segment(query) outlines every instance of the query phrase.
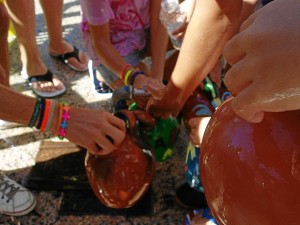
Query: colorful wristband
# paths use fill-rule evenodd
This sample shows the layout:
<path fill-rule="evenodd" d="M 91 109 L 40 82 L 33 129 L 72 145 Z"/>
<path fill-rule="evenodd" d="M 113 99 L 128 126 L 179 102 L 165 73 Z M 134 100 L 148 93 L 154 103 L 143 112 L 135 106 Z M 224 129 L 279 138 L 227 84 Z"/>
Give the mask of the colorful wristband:
<path fill-rule="evenodd" d="M 126 72 L 131 66 L 132 68 L 132 65 L 130 64 L 124 64 L 121 70 L 121 71 L 120 75 L 122 80 L 124 80 Z"/>
<path fill-rule="evenodd" d="M 128 82 L 129 78 L 133 72 L 133 70 L 128 70 L 125 75 L 124 80 L 123 80 L 125 85 L 128 85 Z"/>
<path fill-rule="evenodd" d="M 63 140 L 66 135 L 67 122 L 70 117 L 69 112 L 69 111 L 71 107 L 67 106 L 68 105 L 63 105 L 62 109 L 63 109 L 62 117 L 62 121 L 60 125 L 60 129 L 58 133 L 58 138 L 61 140 Z"/>
<path fill-rule="evenodd" d="M 51 108 L 50 110 L 49 117 L 45 130 L 46 131 L 50 131 L 52 123 L 53 116 L 55 108 L 56 103 L 53 99 L 52 101 Z"/>
<path fill-rule="evenodd" d="M 33 127 L 35 124 L 39 116 L 40 111 L 42 102 L 42 98 L 40 97 L 39 96 L 36 100 L 36 101 L 33 113 L 31 117 L 30 121 L 28 125 L 29 127 Z"/>
<path fill-rule="evenodd" d="M 49 119 L 50 113 L 52 102 L 52 100 L 48 99 L 46 99 L 45 108 L 45 109 L 42 122 L 40 129 L 41 132 L 44 132 L 46 128 L 47 123 Z"/>
<path fill-rule="evenodd" d="M 45 107 L 46 98 L 45 100 L 43 97 L 42 102 L 40 109 L 39 118 L 38 122 L 36 126 L 37 129 L 40 129 L 42 124 L 43 119 L 44 115 Z"/>
<path fill-rule="evenodd" d="M 131 85 L 135 84 L 134 83 L 135 78 L 139 75 L 144 75 L 144 72 L 142 71 L 138 71 L 134 72 L 130 78 L 129 83 Z"/>

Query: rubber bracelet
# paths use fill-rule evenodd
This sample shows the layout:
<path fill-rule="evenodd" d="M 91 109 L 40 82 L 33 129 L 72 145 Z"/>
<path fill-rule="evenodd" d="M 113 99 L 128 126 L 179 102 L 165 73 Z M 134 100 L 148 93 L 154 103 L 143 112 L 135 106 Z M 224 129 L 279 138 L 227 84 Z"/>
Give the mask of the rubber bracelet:
<path fill-rule="evenodd" d="M 129 83 L 131 85 L 135 84 L 134 83 L 135 78 L 139 75 L 144 75 L 144 72 L 142 71 L 138 71 L 134 72 L 130 78 Z"/>
<path fill-rule="evenodd" d="M 69 111 L 71 107 L 70 107 L 66 105 L 65 105 L 61 108 L 63 108 L 62 121 L 60 125 L 60 129 L 58 133 L 58 137 L 61 141 L 62 140 L 65 138 L 66 134 L 66 130 L 68 125 L 67 124 L 68 119 L 70 118 Z"/>
<path fill-rule="evenodd" d="M 33 127 L 35 124 L 38 118 L 40 111 L 42 102 L 42 98 L 40 97 L 39 96 L 36 100 L 36 101 L 33 113 L 31 117 L 30 121 L 28 125 L 29 127 Z"/>
<path fill-rule="evenodd" d="M 39 118 L 38 123 L 36 126 L 37 129 L 40 129 L 43 119 L 45 108 L 45 100 L 43 97 L 42 101 L 42 105 L 41 103 Z"/>
<path fill-rule="evenodd" d="M 120 75 L 122 80 L 124 80 L 126 71 L 131 67 L 133 66 L 130 64 L 124 64 L 121 70 L 121 71 Z"/>
<path fill-rule="evenodd" d="M 49 117 L 46 127 L 45 131 L 50 131 L 52 123 L 53 116 L 55 108 L 56 103 L 53 99 L 52 103 L 49 115 Z"/>
<path fill-rule="evenodd" d="M 52 102 L 50 99 L 46 99 L 45 109 L 43 118 L 42 123 L 40 129 L 41 132 L 44 132 L 46 128 L 47 123 L 49 118 L 51 108 Z"/>
<path fill-rule="evenodd" d="M 133 70 L 128 70 L 125 75 L 124 80 L 123 80 L 125 85 L 128 85 L 128 80 L 131 75 L 133 72 Z"/>

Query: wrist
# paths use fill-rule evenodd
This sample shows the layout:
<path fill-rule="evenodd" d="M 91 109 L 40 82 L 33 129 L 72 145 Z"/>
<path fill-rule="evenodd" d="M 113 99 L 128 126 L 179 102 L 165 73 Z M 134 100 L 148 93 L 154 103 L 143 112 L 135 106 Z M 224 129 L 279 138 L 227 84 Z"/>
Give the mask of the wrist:
<path fill-rule="evenodd" d="M 165 94 L 163 95 L 163 99 L 171 105 L 175 107 L 176 109 L 180 110 L 184 103 L 183 94 L 183 90 L 174 85 L 175 84 L 171 81 L 169 81 L 166 87 Z"/>
<path fill-rule="evenodd" d="M 53 113 L 52 123 L 50 129 L 50 131 L 54 134 L 52 135 L 57 135 L 59 127 L 58 125 L 61 119 L 61 103 L 57 102 L 56 103 L 54 109 L 54 115 Z"/>
<path fill-rule="evenodd" d="M 142 78 L 144 77 L 139 75 L 144 75 L 145 76 L 144 72 L 142 71 L 135 71 L 131 76 L 129 80 L 129 84 L 133 86 L 136 79 L 137 79 L 139 78 L 137 77 Z"/>
<path fill-rule="evenodd" d="M 58 129 L 57 137 L 61 140 L 63 140 L 65 137 L 67 132 L 68 122 L 68 121 L 70 117 L 69 110 L 70 112 L 71 107 L 64 103 L 62 103 L 60 107 L 60 111 L 59 115 L 61 115 L 62 116 L 57 119 L 59 119 L 57 125 L 57 131 Z"/>

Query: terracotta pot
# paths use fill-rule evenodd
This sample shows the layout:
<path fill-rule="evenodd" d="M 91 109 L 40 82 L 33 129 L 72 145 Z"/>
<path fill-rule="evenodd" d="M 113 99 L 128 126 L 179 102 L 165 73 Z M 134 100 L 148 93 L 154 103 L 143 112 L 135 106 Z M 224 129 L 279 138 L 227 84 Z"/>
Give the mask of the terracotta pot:
<path fill-rule="evenodd" d="M 300 111 L 294 111 L 279 113 L 266 113 L 264 120 L 260 123 L 256 124 L 247 122 L 237 117 L 230 107 L 230 99 L 218 109 L 212 117 L 207 127 L 201 147 L 201 155 L 200 159 L 201 167 L 201 176 L 207 200 L 212 212 L 219 224 L 234 225 L 268 225 L 299 224 L 300 200 Z"/>
<path fill-rule="evenodd" d="M 128 208 L 132 206 L 143 196 L 150 186 L 155 172 L 156 165 L 154 157 L 151 150 L 143 140 L 142 134 L 143 134 L 138 125 L 148 126 L 153 124 L 152 118 L 148 115 L 143 115 L 139 112 L 134 113 L 127 110 L 122 110 L 115 115 L 125 120 L 128 125 L 128 133 L 118 149 L 106 156 L 98 156 L 87 153 L 85 162 L 86 172 L 91 186 L 98 199 L 105 205 L 112 208 Z"/>

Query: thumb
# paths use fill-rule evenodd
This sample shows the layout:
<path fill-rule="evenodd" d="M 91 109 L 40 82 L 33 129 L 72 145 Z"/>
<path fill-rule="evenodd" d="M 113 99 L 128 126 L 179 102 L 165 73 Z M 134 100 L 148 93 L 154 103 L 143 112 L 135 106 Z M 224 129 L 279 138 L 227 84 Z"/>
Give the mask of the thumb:
<path fill-rule="evenodd" d="M 264 116 L 264 111 L 263 111 L 259 108 L 259 104 L 255 101 L 255 94 L 252 94 L 254 90 L 251 90 L 251 88 L 247 88 L 247 89 L 239 93 L 236 97 L 232 98 L 231 105 L 232 109 L 238 116 L 247 121 L 253 123 L 258 123 L 262 121 Z"/>

